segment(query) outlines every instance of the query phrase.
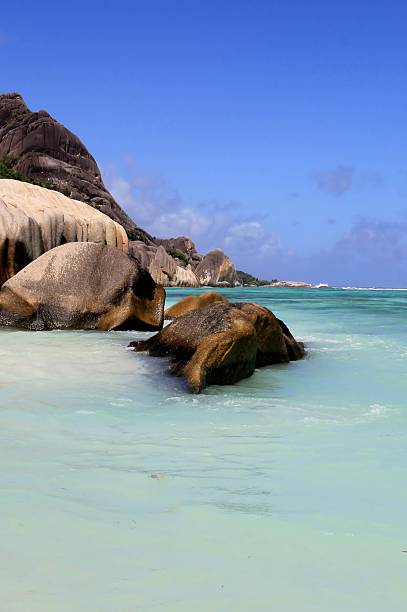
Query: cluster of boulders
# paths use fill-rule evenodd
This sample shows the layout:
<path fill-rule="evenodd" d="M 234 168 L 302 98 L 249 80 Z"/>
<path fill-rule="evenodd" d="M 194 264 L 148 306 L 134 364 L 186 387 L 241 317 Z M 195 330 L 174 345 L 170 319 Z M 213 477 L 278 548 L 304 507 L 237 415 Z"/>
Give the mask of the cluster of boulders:
<path fill-rule="evenodd" d="M 41 210 L 41 199 L 45 202 L 48 216 L 50 207 L 54 209 L 58 227 L 48 249 L 65 241 L 90 240 L 94 238 L 81 237 L 80 232 L 72 233 L 59 229 L 67 224 L 61 217 L 69 217 L 75 208 L 75 218 L 81 217 L 86 225 L 91 212 L 78 210 L 78 202 L 87 204 L 120 225 L 127 234 L 130 243 L 126 249 L 146 267 L 157 283 L 166 286 L 234 286 L 236 282 L 236 271 L 234 265 L 218 248 L 204 256 L 197 253 L 193 242 L 187 237 L 160 239 L 152 236 L 136 224 L 119 205 L 104 185 L 97 163 L 79 138 L 45 111 L 31 112 L 20 95 L 16 93 L 0 94 L 0 161 L 10 166 L 10 179 L 15 175 L 37 183 L 47 188 L 48 195 L 35 190 L 20 192 L 18 187 L 2 186 L 3 193 L 7 191 L 7 203 L 15 206 L 19 212 L 10 213 L 10 205 L 4 215 L 0 208 L 0 216 L 9 215 L 0 228 L 0 241 L 10 241 L 17 244 L 15 255 L 11 253 L 12 247 L 6 246 L 10 254 L 6 257 L 21 262 L 0 278 L 0 282 L 46 250 L 46 245 L 24 247 L 31 241 L 39 243 L 35 224 L 45 226 L 36 211 Z M 21 227 L 25 224 L 33 227 L 33 239 L 25 236 L 20 241 Z M 67 196 L 71 203 L 55 197 L 55 191 Z M 17 235 L 11 228 L 16 219 Z M 105 243 L 111 244 L 110 237 Z M 100 224 L 108 225 L 106 220 Z"/>
<path fill-rule="evenodd" d="M 147 244 L 142 241 L 129 241 L 126 231 L 121 225 L 100 211 L 86 204 L 68 197 L 56 191 L 21 181 L 9 179 L 0 179 L 0 285 L 42 254 L 51 249 L 67 242 L 92 242 L 114 246 L 134 257 L 143 268 L 147 269 L 156 283 L 163 286 L 199 287 L 203 285 L 218 286 L 234 286 L 235 278 L 235 270 L 231 261 L 220 251 L 216 249 L 205 256 L 197 255 L 194 244 L 187 255 L 167 245 L 177 257 L 170 256 L 164 245 Z"/>
<path fill-rule="evenodd" d="M 135 350 L 170 358 L 170 372 L 184 377 L 192 392 L 200 392 L 206 385 L 233 383 L 252 374 L 257 367 L 299 359 L 304 353 L 303 345 L 294 339 L 286 325 L 265 308 L 256 304 L 230 303 L 220 293 L 212 292 L 189 296 L 164 312 L 165 294 L 164 286 L 235 286 L 236 268 L 220 249 L 214 249 L 204 256 L 197 253 L 194 243 L 188 238 L 156 239 L 138 227 L 124 212 L 105 188 L 96 162 L 78 138 L 44 111 L 32 113 L 18 94 L 0 95 L 0 159 L 10 178 L 0 178 L 0 325 L 38 331 L 61 329 L 158 331 L 152 338 L 131 344 Z M 172 321 L 163 329 L 164 316 Z"/>
<path fill-rule="evenodd" d="M 155 283 L 148 271 L 138 263 L 136 259 L 116 247 L 92 242 L 70 242 L 47 251 L 3 284 L 0 290 L 0 324 L 35 331 L 61 329 L 161 331 L 150 339 L 130 344 L 137 351 L 148 351 L 149 355 L 170 357 L 170 373 L 184 377 L 190 389 L 197 394 L 209 384 L 231 384 L 252 374 L 255 368 L 298 359 L 304 355 L 303 346 L 295 340 L 284 323 L 276 318 L 270 310 L 256 304 L 227 302 L 225 298 L 216 293 L 189 296 L 167 310 L 165 316 L 173 321 L 163 329 L 165 290 Z"/>
<path fill-rule="evenodd" d="M 147 245 L 141 241 L 131 241 L 129 245 L 129 252 L 147 267 L 150 273 L 156 282 L 165 286 L 174 286 L 197 287 L 202 286 L 223 287 L 234 287 L 236 283 L 236 270 L 230 259 L 219 249 L 214 249 L 204 256 L 197 256 L 196 250 L 193 257 L 182 256 L 182 251 L 178 255 L 172 250 L 175 256 L 170 255 L 163 245 Z"/>
<path fill-rule="evenodd" d="M 208 385 L 219 384 L 232 384 L 244 378 L 251 376 L 256 368 L 298 360 L 303 357 L 305 353 L 303 344 L 295 340 L 287 326 L 265 307 L 252 303 L 230 303 L 217 293 L 212 292 L 194 296 L 189 296 L 165 312 L 165 317 L 173 319 L 171 323 L 154 336 L 146 340 L 133 342 L 129 345 L 137 352 L 146 351 L 152 356 L 170 358 L 170 373 L 183 377 L 192 392 L 199 393 Z"/>

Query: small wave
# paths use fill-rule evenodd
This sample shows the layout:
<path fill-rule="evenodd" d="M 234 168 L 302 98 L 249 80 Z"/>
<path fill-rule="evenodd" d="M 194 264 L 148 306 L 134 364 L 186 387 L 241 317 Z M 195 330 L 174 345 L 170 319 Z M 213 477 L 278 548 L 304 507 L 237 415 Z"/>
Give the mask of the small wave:
<path fill-rule="evenodd" d="M 307 343 L 312 342 L 322 342 L 328 344 L 343 344 L 343 340 L 337 340 L 323 337 L 311 336 L 303 336 L 299 338 L 300 340 Z"/>
<path fill-rule="evenodd" d="M 353 424 L 360 424 L 365 423 L 370 419 L 379 417 L 379 418 L 387 416 L 389 412 L 394 412 L 395 409 L 389 408 L 381 404 L 370 404 L 366 412 L 353 412 L 353 414 L 333 414 L 331 415 L 327 414 L 309 415 L 302 418 L 302 420 L 307 426 L 317 425 L 321 426 L 326 425 L 338 425 L 345 426 Z"/>
<path fill-rule="evenodd" d="M 372 287 L 361 287 L 346 286 L 342 287 L 335 287 L 335 289 L 345 290 L 364 291 L 407 291 L 407 288 L 394 288 Z"/>
<path fill-rule="evenodd" d="M 373 404 L 369 406 L 369 410 L 362 415 L 364 416 L 383 416 L 387 411 L 388 413 L 388 408 L 380 404 Z"/>
<path fill-rule="evenodd" d="M 318 348 L 312 348 L 312 353 L 319 353 L 342 352 L 343 350 L 342 348 L 322 347 Z"/>

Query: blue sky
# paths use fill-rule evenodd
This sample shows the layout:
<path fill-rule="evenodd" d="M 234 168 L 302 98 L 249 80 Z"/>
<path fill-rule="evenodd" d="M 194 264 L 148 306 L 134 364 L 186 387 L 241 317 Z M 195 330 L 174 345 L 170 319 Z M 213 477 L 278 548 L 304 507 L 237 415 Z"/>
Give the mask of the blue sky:
<path fill-rule="evenodd" d="M 288 278 L 344 285 L 407 286 L 407 35 L 407 3 L 400 1 L 228 1 L 135 0 L 122 2 L 21 2 L 2 6 L 0 29 L 0 73 L 1 91 L 19 91 L 33 110 L 44 108 L 82 138 L 101 166 L 106 183 L 138 224 L 158 235 L 191 235 L 201 252 L 220 245 L 241 268 L 266 278 Z"/>

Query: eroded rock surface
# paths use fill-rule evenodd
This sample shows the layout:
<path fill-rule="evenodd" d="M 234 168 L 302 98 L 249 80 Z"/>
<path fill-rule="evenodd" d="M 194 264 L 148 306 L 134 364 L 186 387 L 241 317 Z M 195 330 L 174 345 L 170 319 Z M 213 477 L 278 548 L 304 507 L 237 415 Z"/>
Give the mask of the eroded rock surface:
<path fill-rule="evenodd" d="M 227 302 L 226 298 L 219 293 L 213 291 L 195 295 L 187 296 L 172 306 L 165 310 L 164 317 L 166 319 L 173 319 L 195 310 L 206 307 L 213 303 L 220 302 Z"/>
<path fill-rule="evenodd" d="M 0 179 L 0 286 L 25 266 L 47 251 L 67 242 L 94 242 L 114 246 L 123 251 L 128 252 L 128 238 L 123 227 L 101 212 L 81 202 L 69 198 L 58 192 L 24 182 L 7 179 Z"/>
<path fill-rule="evenodd" d="M 201 392 L 205 386 L 213 384 L 232 384 L 252 374 L 255 368 L 298 359 L 304 355 L 304 346 L 300 343 L 296 342 L 286 326 L 279 321 L 267 308 L 252 303 L 226 303 L 218 302 L 204 308 L 192 311 L 174 320 L 149 340 L 134 342 L 130 344 L 136 351 L 146 351 L 153 356 L 166 356 L 170 358 L 170 370 L 172 374 L 184 377 L 191 390 L 196 393 Z"/>
<path fill-rule="evenodd" d="M 143 266 L 147 267 L 152 277 L 156 283 L 165 286 L 198 287 L 199 283 L 190 265 L 183 267 L 177 264 L 176 260 L 168 254 L 163 246 L 151 246 L 139 241 L 129 242 L 129 253 L 138 260 Z"/>
<path fill-rule="evenodd" d="M 203 258 L 196 268 L 195 274 L 201 286 L 234 286 L 236 279 L 236 271 L 232 262 L 224 253 L 221 249 L 214 249 L 206 255 Z"/>
<path fill-rule="evenodd" d="M 165 297 L 165 290 L 154 282 L 149 273 L 127 254 L 112 246 L 81 242 L 71 242 L 46 252 L 5 283 L 0 290 L 0 324 L 34 330 L 61 329 L 98 329 L 102 330 L 123 329 L 153 331 L 162 328 Z"/>

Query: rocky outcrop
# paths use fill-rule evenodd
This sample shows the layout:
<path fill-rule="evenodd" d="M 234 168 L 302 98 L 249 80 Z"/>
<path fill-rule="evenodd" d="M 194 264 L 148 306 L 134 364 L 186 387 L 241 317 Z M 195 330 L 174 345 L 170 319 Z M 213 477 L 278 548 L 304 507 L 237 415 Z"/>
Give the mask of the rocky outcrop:
<path fill-rule="evenodd" d="M 242 303 L 215 303 L 205 308 L 192 311 L 175 319 L 159 333 L 145 341 L 133 342 L 129 345 L 137 351 L 146 351 L 153 356 L 170 356 L 170 372 L 175 375 L 184 377 L 189 387 L 193 392 L 198 393 L 207 385 L 216 384 L 232 384 L 253 374 L 255 368 L 280 363 L 285 363 L 304 356 L 304 347 L 295 341 L 287 327 L 278 320 L 270 310 L 256 304 Z"/>
<path fill-rule="evenodd" d="M 231 285 L 233 263 L 222 255 L 220 258 L 215 251 L 208 254 L 204 267 L 200 268 L 198 281 L 195 275 L 196 268 L 202 266 L 202 256 L 197 253 L 194 243 L 185 236 L 167 239 L 155 238 L 136 225 L 119 205 L 104 185 L 97 163 L 79 138 L 45 111 L 31 112 L 20 95 L 16 93 L 0 94 L 0 172 L 4 166 L 8 172 L 2 176 L 37 182 L 44 186 L 60 192 L 72 199 L 89 204 L 123 226 L 132 241 L 145 243 L 153 276 L 159 281 L 168 286 Z M 170 271 L 168 261 L 163 265 L 163 255 L 159 247 L 163 248 L 172 262 Z"/>
<path fill-rule="evenodd" d="M 310 288 L 314 287 L 310 284 L 300 281 L 275 281 L 263 286 L 271 287 L 275 287 L 300 288 Z"/>
<path fill-rule="evenodd" d="M 236 271 L 234 265 L 221 249 L 214 249 L 205 255 L 195 270 L 195 274 L 201 286 L 235 286 L 236 276 Z"/>
<path fill-rule="evenodd" d="M 152 331 L 162 328 L 165 297 L 164 289 L 156 285 L 148 272 L 127 254 L 112 246 L 81 242 L 71 242 L 48 251 L 30 264 L 3 285 L 0 291 L 0 324 L 33 330 L 66 329 L 108 330 L 117 329 L 147 330 Z"/>
<path fill-rule="evenodd" d="M 67 242 L 94 242 L 115 246 L 126 253 L 128 249 L 128 238 L 123 227 L 99 211 L 83 203 L 69 198 L 58 192 L 24 182 L 0 178 L 0 286 L 25 266 L 47 251 Z"/>
<path fill-rule="evenodd" d="M 203 257 L 203 256 L 197 253 L 194 242 L 190 238 L 183 236 L 167 239 L 155 238 L 156 244 L 164 246 L 165 250 L 176 260 L 178 259 L 180 263 L 186 264 L 190 264 L 193 270 L 199 264 Z"/>
<path fill-rule="evenodd" d="M 54 189 L 63 193 L 73 199 L 88 203 L 122 225 L 127 229 L 131 229 L 134 237 L 152 243 L 152 237 L 137 226 L 117 203 L 106 188 L 95 160 L 78 137 L 43 110 L 31 112 L 20 95 L 16 93 L 0 95 L 0 158 L 7 157 L 13 161 L 13 168 L 23 175 L 50 181 Z"/>
<path fill-rule="evenodd" d="M 155 282 L 164 286 L 173 286 L 198 287 L 199 283 L 190 265 L 182 267 L 177 264 L 175 259 L 168 254 L 163 246 L 156 247 L 147 245 L 140 241 L 131 241 L 129 244 L 129 252 L 134 257 L 144 266 L 148 269 Z"/>
<path fill-rule="evenodd" d="M 207 307 L 211 304 L 218 302 L 228 302 L 220 293 L 214 292 L 204 292 L 206 293 L 188 296 L 184 298 L 169 308 L 165 310 L 164 317 L 166 319 L 173 319 L 192 311 Z"/>

